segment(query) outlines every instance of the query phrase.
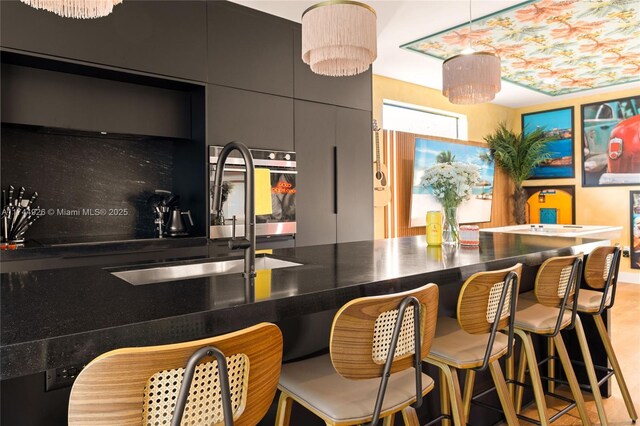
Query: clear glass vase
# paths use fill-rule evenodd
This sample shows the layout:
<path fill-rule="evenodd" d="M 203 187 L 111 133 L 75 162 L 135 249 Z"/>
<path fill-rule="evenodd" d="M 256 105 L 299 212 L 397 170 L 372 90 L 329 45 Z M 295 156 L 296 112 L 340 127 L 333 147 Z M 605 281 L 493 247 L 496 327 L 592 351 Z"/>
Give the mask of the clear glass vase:
<path fill-rule="evenodd" d="M 459 232 L 458 211 L 458 207 L 442 207 L 442 244 L 449 245 L 457 245 L 459 242 Z"/>

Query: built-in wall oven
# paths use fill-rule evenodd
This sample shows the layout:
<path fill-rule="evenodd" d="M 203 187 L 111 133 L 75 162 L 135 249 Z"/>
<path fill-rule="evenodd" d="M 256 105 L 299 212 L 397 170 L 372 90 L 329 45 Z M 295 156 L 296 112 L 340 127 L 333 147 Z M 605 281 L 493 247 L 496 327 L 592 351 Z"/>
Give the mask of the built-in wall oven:
<path fill-rule="evenodd" d="M 271 214 L 256 215 L 256 236 L 291 235 L 296 234 L 296 156 L 294 152 L 267 150 L 251 149 L 255 168 L 269 169 L 271 198 Z M 244 236 L 244 201 L 246 170 L 244 161 L 237 151 L 233 151 L 228 158 L 225 165 L 222 198 L 222 208 L 223 218 L 216 218 L 212 210 L 210 216 L 210 238 L 228 238 L 232 237 L 233 217 L 236 216 L 236 236 Z M 211 146 L 209 150 L 210 166 L 210 206 L 212 201 L 216 167 L 219 155 L 223 147 Z"/>

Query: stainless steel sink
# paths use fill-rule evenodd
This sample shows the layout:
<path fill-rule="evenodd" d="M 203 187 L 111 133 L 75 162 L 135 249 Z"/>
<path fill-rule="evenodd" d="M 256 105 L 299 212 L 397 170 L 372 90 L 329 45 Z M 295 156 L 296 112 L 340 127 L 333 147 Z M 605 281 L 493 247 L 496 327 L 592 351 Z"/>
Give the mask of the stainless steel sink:
<path fill-rule="evenodd" d="M 244 269 L 244 259 L 233 259 L 235 260 L 217 261 L 208 261 L 196 263 L 126 270 L 113 272 L 111 274 L 133 285 L 140 285 L 180 280 L 202 277 L 225 275 L 237 273 L 242 273 Z M 298 266 L 303 264 L 283 260 L 267 256 L 256 257 L 255 266 L 257 270 L 269 270 Z"/>

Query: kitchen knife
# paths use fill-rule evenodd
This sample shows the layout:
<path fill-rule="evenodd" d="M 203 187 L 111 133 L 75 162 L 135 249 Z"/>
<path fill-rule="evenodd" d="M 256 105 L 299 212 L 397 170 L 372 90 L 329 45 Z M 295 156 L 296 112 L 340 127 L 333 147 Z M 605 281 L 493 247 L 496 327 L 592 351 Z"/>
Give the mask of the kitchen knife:
<path fill-rule="evenodd" d="M 16 207 L 20 207 L 22 202 L 25 191 L 25 187 L 21 187 L 19 191 L 18 200 L 17 198 L 16 204 L 15 202 Z"/>
<path fill-rule="evenodd" d="M 13 185 L 10 185 L 9 187 L 8 204 L 9 205 L 13 205 L 13 194 L 15 187 L 14 189 Z"/>
<path fill-rule="evenodd" d="M 13 232 L 10 235 L 12 240 L 13 239 L 18 239 L 18 236 L 20 236 L 24 234 L 41 216 L 34 216 L 33 219 L 29 220 L 29 222 L 24 223 L 21 228 L 17 229 Z"/>
<path fill-rule="evenodd" d="M 38 193 L 36 192 L 35 191 L 29 200 L 28 203 L 26 207 L 29 208 L 30 208 L 33 203 L 37 198 L 38 197 Z"/>

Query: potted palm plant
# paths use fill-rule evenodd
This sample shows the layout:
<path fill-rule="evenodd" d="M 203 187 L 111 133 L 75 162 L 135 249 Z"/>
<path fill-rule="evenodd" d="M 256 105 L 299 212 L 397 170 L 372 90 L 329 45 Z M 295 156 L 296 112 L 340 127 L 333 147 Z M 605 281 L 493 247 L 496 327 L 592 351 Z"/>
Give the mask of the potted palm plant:
<path fill-rule="evenodd" d="M 515 218 L 516 224 L 526 224 L 526 193 L 521 184 L 532 175 L 534 168 L 550 157 L 545 151 L 545 145 L 554 138 L 545 136 L 545 131 L 539 128 L 527 134 L 523 132 L 516 133 L 506 127 L 505 122 L 499 124 L 495 132 L 483 138 L 490 148 L 496 164 L 513 180 L 515 187 L 513 197 Z"/>

